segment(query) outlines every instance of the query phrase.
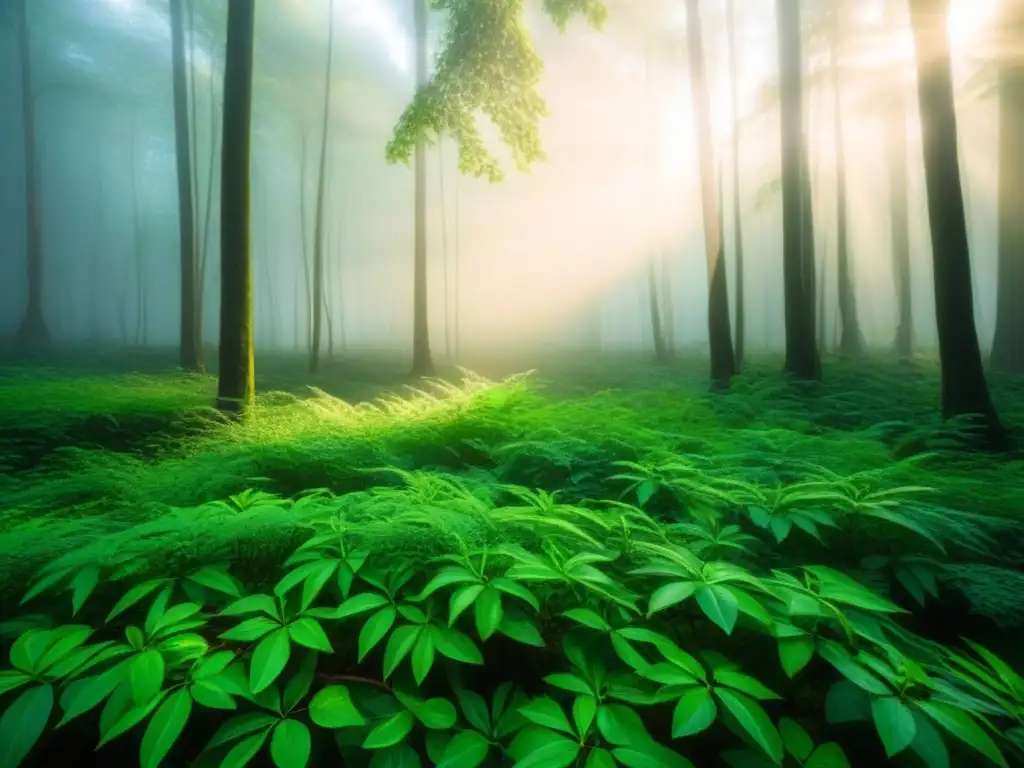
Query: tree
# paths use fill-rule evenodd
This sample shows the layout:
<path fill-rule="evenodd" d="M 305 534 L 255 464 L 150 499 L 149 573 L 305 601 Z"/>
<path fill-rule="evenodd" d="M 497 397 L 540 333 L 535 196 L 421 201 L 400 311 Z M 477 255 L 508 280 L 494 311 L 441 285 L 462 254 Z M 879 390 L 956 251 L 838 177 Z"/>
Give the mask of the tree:
<path fill-rule="evenodd" d="M 310 373 L 317 374 L 319 366 L 323 319 L 325 310 L 324 285 L 324 221 L 325 187 L 328 129 L 331 106 L 331 94 L 334 41 L 334 1 L 329 4 L 327 71 L 325 81 L 322 131 L 318 172 L 316 206 L 315 214 L 311 296 L 312 320 L 310 354 Z"/>
<path fill-rule="evenodd" d="M 890 205 L 890 222 L 894 279 L 897 299 L 898 321 L 893 347 L 900 359 L 909 360 L 913 353 L 913 328 L 909 226 L 908 187 L 907 176 L 908 172 L 906 138 L 906 112 L 901 93 L 895 93 L 888 108 L 885 145 Z"/>
<path fill-rule="evenodd" d="M 737 371 L 742 367 L 745 346 L 744 250 L 740 199 L 738 98 L 737 94 L 738 72 L 736 46 L 735 15 L 735 0 L 728 0 L 726 11 L 726 19 L 730 76 L 730 119 L 732 126 L 732 163 L 733 227 L 736 273 L 735 357 Z"/>
<path fill-rule="evenodd" d="M 175 136 L 179 232 L 181 300 L 180 305 L 180 335 L 179 364 L 183 369 L 201 371 L 203 366 L 201 308 L 194 222 L 192 171 L 184 36 L 184 20 L 182 0 L 170 0 L 170 18 L 172 57 L 173 101 Z"/>
<path fill-rule="evenodd" d="M 838 302 L 842 331 L 839 347 L 840 354 L 855 356 L 863 353 L 863 341 L 859 324 L 853 274 L 849 254 L 848 211 L 844 135 L 842 109 L 842 88 L 840 68 L 841 29 L 840 2 L 832 8 L 831 31 L 831 67 L 834 102 L 835 130 L 836 196 L 836 215 Z"/>
<path fill-rule="evenodd" d="M 427 262 L 426 225 L 426 144 L 421 136 L 415 143 L 414 236 L 413 315 L 413 349 L 412 376 L 428 376 L 433 374 L 429 335 Z M 416 38 L 416 81 L 418 90 L 427 85 L 427 13 L 426 0 L 413 0 Z"/>
<path fill-rule="evenodd" d="M 800 0 L 777 0 L 777 8 L 781 134 L 784 284 L 786 353 L 785 370 L 796 377 L 807 380 L 820 380 L 821 368 L 815 341 L 815 320 L 813 306 L 814 279 L 807 258 L 808 231 L 807 215 L 810 204 L 806 179 L 807 170 L 805 137 L 803 127 L 802 62 Z"/>
<path fill-rule="evenodd" d="M 948 0 L 910 0 L 910 12 L 916 50 L 919 110 L 921 117 L 926 189 L 934 268 L 934 282 L 941 369 L 941 411 L 945 418 L 968 416 L 980 419 L 987 445 L 994 448 L 1005 448 L 1009 441 L 989 396 L 975 325 L 969 246 L 958 155 L 957 129 L 947 32 Z"/>
<path fill-rule="evenodd" d="M 725 262 L 723 256 L 715 163 L 712 136 L 711 109 L 705 70 L 702 34 L 698 0 L 686 0 L 687 38 L 691 89 L 697 126 L 696 135 L 699 162 L 704 235 L 709 285 L 708 324 L 712 384 L 716 387 L 727 388 L 736 372 L 736 363 L 732 343 Z"/>
<path fill-rule="evenodd" d="M 28 293 L 28 299 L 24 315 L 16 334 L 16 342 L 28 346 L 40 346 L 50 342 L 50 333 L 43 314 L 43 274 L 42 231 L 36 146 L 35 117 L 32 89 L 31 35 L 28 15 L 27 0 L 20 0 L 15 5 L 21 72 L 21 89 L 24 167 L 26 268 Z"/>
<path fill-rule="evenodd" d="M 225 56 L 221 199 L 221 289 L 219 371 L 217 407 L 226 412 L 243 414 L 252 404 L 255 392 L 253 336 L 253 287 L 250 221 L 250 160 L 255 0 L 232 0 L 228 10 L 227 43 Z"/>
<path fill-rule="evenodd" d="M 990 362 L 994 369 L 1024 375 L 1024 135 L 1021 128 L 1024 123 L 1024 45 L 1024 11 L 1019 2 L 1004 1 L 1001 27 L 1005 38 L 999 69 L 999 107 L 1000 111 L 998 205 L 998 279 L 996 327 Z"/>

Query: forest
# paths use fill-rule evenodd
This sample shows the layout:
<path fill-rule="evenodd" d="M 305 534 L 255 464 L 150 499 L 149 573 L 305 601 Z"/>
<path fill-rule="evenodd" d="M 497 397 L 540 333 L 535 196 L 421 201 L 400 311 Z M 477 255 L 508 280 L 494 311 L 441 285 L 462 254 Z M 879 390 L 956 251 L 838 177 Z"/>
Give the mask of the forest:
<path fill-rule="evenodd" d="M 88 765 L 305 768 L 667 768 L 1024 767 L 1024 108 L 1024 1 L 1008 0 L 8 0 L 0 11 L 0 287 L 0 768 Z"/>

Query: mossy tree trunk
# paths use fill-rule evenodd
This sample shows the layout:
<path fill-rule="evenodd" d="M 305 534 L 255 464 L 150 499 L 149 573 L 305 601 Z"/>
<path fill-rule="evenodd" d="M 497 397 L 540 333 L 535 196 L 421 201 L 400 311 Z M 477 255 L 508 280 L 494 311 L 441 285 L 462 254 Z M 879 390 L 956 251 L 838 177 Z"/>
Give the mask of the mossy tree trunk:
<path fill-rule="evenodd" d="M 173 101 L 175 132 L 176 166 L 178 202 L 181 295 L 180 306 L 180 328 L 179 365 L 186 370 L 203 370 L 201 316 L 194 222 L 191 146 L 189 127 L 188 92 L 186 74 L 184 20 L 182 0 L 170 0 L 170 20 L 172 55 Z"/>
<path fill-rule="evenodd" d="M 221 288 L 219 370 L 217 405 L 224 412 L 244 413 L 253 403 L 255 391 L 253 333 L 253 284 L 250 221 L 251 194 L 250 175 L 251 127 L 255 0 L 232 0 L 228 10 L 227 45 L 225 59 L 223 133 L 221 160 Z"/>
<path fill-rule="evenodd" d="M 686 0 L 687 26 L 687 42 L 690 81 L 696 121 L 697 150 L 699 159 L 703 227 L 708 274 L 709 298 L 708 317 L 711 381 L 715 388 L 728 388 L 737 368 L 732 341 L 726 272 L 723 254 L 719 205 L 712 133 L 710 99 L 706 77 L 699 4 L 699 0 Z"/>
<path fill-rule="evenodd" d="M 415 147 L 414 170 L 415 178 L 414 201 L 414 222 L 413 327 L 413 349 L 412 376 L 428 376 L 434 373 L 429 337 L 428 290 L 426 228 L 426 153 L 424 140 L 418 137 Z M 416 87 L 421 87 L 427 83 L 427 0 L 413 0 L 414 8 L 416 40 Z"/>
<path fill-rule="evenodd" d="M 28 0 L 20 0 L 15 6 L 21 73 L 21 97 L 24 165 L 25 221 L 25 249 L 28 298 L 24 315 L 16 333 L 16 342 L 26 346 L 41 346 L 50 343 L 50 334 L 43 312 L 43 270 L 42 231 L 36 148 L 35 116 L 33 94 L 31 39 L 27 4 Z"/>
<path fill-rule="evenodd" d="M 1007 38 L 999 78 L 1000 137 L 999 141 L 998 278 L 996 327 L 990 363 L 994 369 L 1024 375 L 1024 127 L 1024 10 L 1017 0 L 1003 0 L 1005 9 L 1002 27 Z"/>
<path fill-rule="evenodd" d="M 975 326 L 969 246 L 961 178 L 958 157 L 957 128 L 947 32 L 948 0 L 910 0 L 911 21 L 916 45 L 918 94 L 921 118 L 926 190 L 933 255 L 935 296 L 941 367 L 941 403 L 943 417 L 974 416 L 980 420 L 988 447 L 1004 448 L 1009 441 L 989 395 Z"/>
<path fill-rule="evenodd" d="M 735 25 L 735 0 L 728 0 L 726 11 L 727 36 L 730 67 L 730 103 L 732 130 L 732 174 L 733 228 L 736 276 L 735 321 L 735 358 L 737 371 L 742 368 L 745 346 L 744 249 L 742 225 L 740 181 L 738 98 L 737 92 L 738 74 Z"/>

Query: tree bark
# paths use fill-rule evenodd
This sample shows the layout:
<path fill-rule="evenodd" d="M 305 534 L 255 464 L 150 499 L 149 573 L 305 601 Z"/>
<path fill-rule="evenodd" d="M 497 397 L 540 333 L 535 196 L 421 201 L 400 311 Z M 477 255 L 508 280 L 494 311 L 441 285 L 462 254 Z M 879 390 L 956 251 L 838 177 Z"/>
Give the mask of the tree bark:
<path fill-rule="evenodd" d="M 686 0 L 687 26 L 687 42 L 691 87 L 696 125 L 697 150 L 699 159 L 704 238 L 708 273 L 709 298 L 708 317 L 711 381 L 715 388 L 728 388 L 737 368 L 732 342 L 727 282 L 720 224 L 719 200 L 712 134 L 710 99 L 706 77 L 699 5 L 698 0 Z"/>
<path fill-rule="evenodd" d="M 1009 442 L 989 395 L 975 326 L 969 246 L 958 157 L 957 129 L 947 32 L 948 0 L 910 0 L 910 12 L 916 47 L 919 107 L 921 114 L 926 188 L 934 267 L 934 283 L 941 370 L 941 401 L 943 418 L 973 416 L 980 420 L 986 444 L 994 448 L 1005 448 Z"/>
<path fill-rule="evenodd" d="M 333 65 L 334 33 L 334 1 L 330 0 L 329 9 L 328 56 L 324 95 L 322 131 L 319 162 L 314 234 L 311 305 L 312 309 L 312 324 L 310 354 L 310 374 L 316 374 L 319 368 L 324 308 L 324 223 L 325 185 L 329 119 L 331 106 L 331 89 Z"/>
<path fill-rule="evenodd" d="M 41 219 L 36 141 L 31 52 L 31 36 L 28 17 L 27 0 L 21 0 L 15 4 L 18 28 L 18 39 L 21 69 L 21 89 L 24 167 L 25 214 L 25 245 L 28 300 L 23 318 L 16 333 L 16 343 L 27 346 L 42 346 L 50 343 L 50 334 L 43 312 L 43 264 Z"/>
<path fill-rule="evenodd" d="M 413 359 L 411 372 L 413 376 L 430 376 L 434 371 L 430 348 L 429 331 L 426 229 L 426 154 L 423 140 L 418 140 L 415 147 L 414 233 Z M 426 0 L 413 0 L 416 36 L 416 83 L 419 88 L 427 83 L 427 13 Z"/>
<path fill-rule="evenodd" d="M 232 0 L 228 8 L 227 45 L 225 57 L 223 135 L 221 158 L 221 287 L 219 373 L 217 407 L 228 413 L 245 413 L 253 403 L 255 392 L 253 335 L 253 286 L 250 217 L 251 192 L 250 180 L 251 126 L 255 0 Z"/>
<path fill-rule="evenodd" d="M 744 250 L 742 224 L 740 184 L 740 177 L 738 99 L 737 90 L 738 74 L 735 26 L 735 0 L 728 0 L 726 11 L 726 18 L 730 67 L 730 101 L 732 132 L 732 158 L 733 226 L 736 273 L 735 326 L 735 357 L 737 372 L 742 368 L 745 350 Z"/>
<path fill-rule="evenodd" d="M 1024 51 L 1024 9 L 1005 0 L 1004 32 L 1007 36 L 1006 57 L 1000 68 L 1000 119 L 998 199 L 998 275 L 996 326 L 990 363 L 994 370 L 1024 375 L 1024 131 Z"/>
<path fill-rule="evenodd" d="M 912 282 L 909 230 L 908 186 L 907 175 L 906 118 L 902 95 L 894 95 L 889 118 L 889 128 L 886 134 L 887 165 L 890 209 L 892 254 L 898 313 L 898 322 L 893 346 L 896 353 L 902 360 L 909 360 L 913 354 Z"/>
<path fill-rule="evenodd" d="M 182 0 L 170 0 L 173 90 L 180 253 L 180 280 L 181 288 L 179 365 L 186 370 L 203 371 L 202 341 L 199 319 L 197 289 L 197 263 L 195 251 L 194 214 L 192 192 L 192 171 L 189 126 L 188 97 L 186 73 Z"/>
<path fill-rule="evenodd" d="M 647 269 L 648 295 L 648 303 L 656 363 L 667 363 L 668 357 L 659 302 L 659 293 L 655 261 L 652 257 L 648 262 Z"/>

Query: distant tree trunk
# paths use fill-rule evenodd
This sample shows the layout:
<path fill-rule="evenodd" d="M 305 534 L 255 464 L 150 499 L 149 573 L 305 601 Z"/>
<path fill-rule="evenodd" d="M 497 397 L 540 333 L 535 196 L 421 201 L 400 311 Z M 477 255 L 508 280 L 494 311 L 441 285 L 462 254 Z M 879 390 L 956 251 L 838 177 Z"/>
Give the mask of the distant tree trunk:
<path fill-rule="evenodd" d="M 445 357 L 449 363 L 452 359 L 451 309 L 450 300 L 450 273 L 448 243 L 448 226 L 445 201 L 443 141 L 438 141 L 438 174 L 439 196 L 441 211 L 442 257 L 443 290 L 444 330 L 444 347 Z"/>
<path fill-rule="evenodd" d="M 664 339 L 667 357 L 671 358 L 675 351 L 676 344 L 675 337 L 675 328 L 672 271 L 672 265 L 670 257 L 664 251 L 660 258 L 660 279 L 659 283 L 661 291 L 661 310 Z"/>
<path fill-rule="evenodd" d="M 898 314 L 898 322 L 893 347 L 900 359 L 909 360 L 913 354 L 913 333 L 911 264 L 909 229 L 908 183 L 907 179 L 908 169 L 906 139 L 906 117 L 902 94 L 896 93 L 893 98 L 886 137 L 888 183 L 890 199 L 890 207 L 892 255 Z"/>
<path fill-rule="evenodd" d="M 933 254 L 935 295 L 941 366 L 942 413 L 945 418 L 966 415 L 978 416 L 984 425 L 988 444 L 996 448 L 1006 447 L 1008 440 L 989 395 L 975 326 L 969 249 L 958 157 L 957 128 L 947 34 L 948 0 L 910 0 L 910 12 L 916 47 L 919 104 L 921 116 L 926 188 Z"/>
<path fill-rule="evenodd" d="M 653 342 L 656 362 L 661 363 L 667 362 L 668 356 L 664 336 L 664 332 L 659 304 L 658 285 L 655 262 L 653 258 L 648 260 L 647 270 L 648 304 L 649 308 Z"/>
<path fill-rule="evenodd" d="M 728 0 L 726 12 L 727 16 L 727 30 L 730 67 L 730 103 L 732 131 L 732 159 L 733 227 L 736 273 L 735 326 L 735 355 L 737 372 L 742 368 L 745 350 L 745 331 L 744 254 L 741 206 L 740 179 L 738 99 L 737 92 L 738 72 L 736 48 L 735 17 L 735 0 Z"/>
<path fill-rule="evenodd" d="M 209 93 L 209 122 L 210 147 L 205 198 L 205 207 L 203 229 L 199 250 L 199 266 L 197 274 L 197 290 L 200 320 L 205 317 L 204 306 L 208 259 L 210 246 L 210 238 L 213 201 L 213 186 L 215 175 L 216 159 L 219 148 L 220 133 L 217 129 L 217 107 L 214 81 L 217 70 L 217 56 L 212 58 Z M 204 338 L 202 321 L 200 323 L 200 339 Z"/>
<path fill-rule="evenodd" d="M 783 226 L 783 250 L 786 353 L 785 370 L 796 377 L 807 380 L 818 380 L 821 376 L 821 368 L 815 341 L 813 299 L 808 293 L 807 239 L 805 166 L 806 156 L 803 127 L 802 54 L 799 0 L 777 0 L 778 44 L 780 77 Z"/>
<path fill-rule="evenodd" d="M 849 255 L 848 211 L 844 132 L 839 51 L 841 42 L 840 13 L 841 4 L 837 4 L 833 10 L 831 51 L 832 59 L 831 65 L 835 116 L 836 211 L 838 303 L 842 327 L 842 334 L 839 347 L 840 353 L 847 356 L 857 356 L 863 352 L 863 340 L 858 318 L 854 277 Z"/>
<path fill-rule="evenodd" d="M 727 388 L 736 372 L 736 365 L 732 341 L 727 282 L 720 227 L 720 214 L 716 207 L 718 200 L 712 133 L 710 100 L 706 78 L 700 15 L 698 0 L 686 0 L 687 24 L 687 42 L 691 87 L 697 126 L 696 136 L 700 168 L 702 211 L 709 286 L 708 324 L 712 383 L 714 387 Z"/>
<path fill-rule="evenodd" d="M 135 295 L 135 307 L 136 311 L 134 343 L 140 345 L 144 343 L 145 333 L 145 306 L 146 302 L 144 272 L 144 252 L 142 248 L 137 163 L 137 117 L 133 112 L 131 127 L 130 153 L 131 163 L 131 186 L 134 259 Z"/>
<path fill-rule="evenodd" d="M 196 295 L 197 283 L 197 262 L 196 258 L 192 190 L 192 169 L 190 149 L 189 119 L 182 0 L 170 0 L 173 89 L 179 229 L 181 301 L 180 306 L 180 346 L 179 365 L 186 370 L 203 371 L 200 308 L 200 298 Z"/>
<path fill-rule="evenodd" d="M 328 129 L 331 104 L 331 90 L 333 66 L 334 31 L 334 1 L 330 0 L 329 9 L 328 44 L 328 55 L 323 107 L 323 115 L 315 219 L 312 279 L 312 336 L 310 352 L 310 371 L 313 375 L 318 372 L 320 359 L 324 298 L 324 208 Z"/>
<path fill-rule="evenodd" d="M 815 343 L 815 357 L 817 358 L 819 354 L 816 344 L 816 326 L 818 314 L 817 307 L 818 300 L 817 285 L 817 249 L 815 239 L 814 199 L 809 154 L 809 139 L 805 133 L 802 149 L 802 174 L 801 178 L 802 204 L 802 254 L 804 282 L 804 297 L 807 303 L 807 323 Z"/>
<path fill-rule="evenodd" d="M 227 43 L 225 59 L 221 199 L 221 287 L 218 408 L 228 413 L 244 413 L 252 404 L 255 394 L 253 335 L 253 285 L 250 222 L 250 178 L 251 122 L 255 0 L 232 0 L 228 8 Z"/>
<path fill-rule="evenodd" d="M 307 195 L 308 187 L 307 178 L 308 158 L 307 147 L 308 142 L 305 127 L 301 134 L 301 161 L 299 185 L 300 228 L 303 262 L 304 291 L 303 295 L 305 316 L 302 324 L 307 353 L 311 350 L 312 340 L 312 316 L 313 312 L 312 295 L 311 264 L 307 231 L 308 216 L 307 211 Z"/>
<path fill-rule="evenodd" d="M 456 172 L 454 182 L 454 293 L 453 297 L 454 309 L 454 324 L 453 333 L 454 359 L 458 361 L 460 354 L 460 343 L 461 275 L 460 249 L 461 243 L 459 179 L 460 174 Z"/>
<path fill-rule="evenodd" d="M 1000 113 L 998 217 L 998 277 L 996 326 L 990 363 L 994 369 L 1024 375 L 1024 132 L 1024 47 L 1024 11 L 1019 4 L 1004 0 L 1004 18 L 1002 26 L 1007 37 L 1006 53 L 1007 59 L 1000 69 Z"/>
<path fill-rule="evenodd" d="M 24 166 L 25 220 L 25 245 L 28 298 L 24 316 L 16 333 L 16 342 L 28 346 L 42 346 L 50 343 L 50 333 L 43 314 L 43 265 L 41 217 L 36 146 L 35 117 L 32 90 L 33 85 L 31 51 L 31 36 L 28 17 L 27 0 L 14 3 L 18 29 L 18 39 L 21 69 L 21 92 Z"/>
<path fill-rule="evenodd" d="M 413 339 L 413 351 L 412 376 L 430 376 L 434 371 L 430 350 L 429 331 L 427 263 L 426 223 L 426 185 L 425 148 L 422 141 L 418 141 L 415 148 L 414 255 Z M 418 87 L 427 84 L 427 13 L 426 0 L 413 0 L 416 32 L 416 82 Z"/>

